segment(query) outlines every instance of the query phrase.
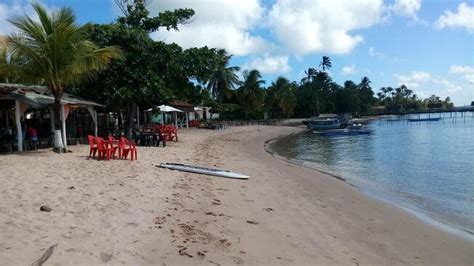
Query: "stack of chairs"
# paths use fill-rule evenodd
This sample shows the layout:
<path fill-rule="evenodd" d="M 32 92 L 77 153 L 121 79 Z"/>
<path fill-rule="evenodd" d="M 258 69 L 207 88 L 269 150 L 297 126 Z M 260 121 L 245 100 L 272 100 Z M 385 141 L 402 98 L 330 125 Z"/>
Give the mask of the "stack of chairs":
<path fill-rule="evenodd" d="M 174 141 L 178 142 L 178 129 L 172 125 L 160 125 L 159 128 L 160 132 L 162 133 L 164 138 L 168 141 Z"/>
<path fill-rule="evenodd" d="M 91 135 L 88 135 L 88 140 L 90 148 L 89 153 L 89 157 L 94 158 L 97 156 L 98 159 L 110 160 L 111 158 L 116 159 L 116 154 L 118 151 L 118 159 L 127 159 L 129 154 L 131 160 L 137 160 L 138 156 L 136 145 L 133 141 L 129 141 L 126 137 L 120 137 L 119 140 L 115 139 L 114 137 L 110 136 L 106 139 L 99 137 L 95 137 Z"/>

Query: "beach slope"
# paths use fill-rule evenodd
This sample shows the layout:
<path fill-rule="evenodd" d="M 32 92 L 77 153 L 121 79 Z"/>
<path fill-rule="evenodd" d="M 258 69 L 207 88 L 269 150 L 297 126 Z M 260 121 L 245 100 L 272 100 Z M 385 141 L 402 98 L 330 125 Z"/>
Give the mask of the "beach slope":
<path fill-rule="evenodd" d="M 316 171 L 289 163 L 273 156 L 264 150 L 265 141 L 296 132 L 302 129 L 287 127 L 232 127 L 222 131 L 186 130 L 180 131 L 180 143 L 171 143 L 165 148 L 139 148 L 139 162 L 112 161 L 106 162 L 86 158 L 87 146 L 74 147 L 74 153 L 62 155 L 46 152 L 31 154 L 1 156 L 0 231 L 0 261 L 4 264 L 29 264 L 41 256 L 50 245 L 59 244 L 47 263 L 56 264 L 95 264 L 102 263 L 121 264 L 251 264 L 280 265 L 293 264 L 394 265 L 405 264 L 454 265 L 471 265 L 474 260 L 474 245 L 472 241 L 460 238 L 423 222 L 412 215 L 394 206 L 369 198 L 347 183 Z M 248 180 L 237 180 L 173 171 L 156 167 L 161 162 L 177 162 L 223 168 L 252 176 Z M 43 204 L 51 205 L 52 211 L 48 213 L 39 210 Z"/>

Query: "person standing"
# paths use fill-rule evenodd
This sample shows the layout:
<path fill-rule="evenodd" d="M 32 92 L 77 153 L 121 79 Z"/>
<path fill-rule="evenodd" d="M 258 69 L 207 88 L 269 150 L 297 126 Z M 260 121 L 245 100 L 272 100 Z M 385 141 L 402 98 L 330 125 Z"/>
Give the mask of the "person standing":
<path fill-rule="evenodd" d="M 38 140 L 37 130 L 32 126 L 28 126 L 26 129 L 26 134 L 31 146 L 29 147 L 35 150 L 37 150 L 37 146 Z"/>

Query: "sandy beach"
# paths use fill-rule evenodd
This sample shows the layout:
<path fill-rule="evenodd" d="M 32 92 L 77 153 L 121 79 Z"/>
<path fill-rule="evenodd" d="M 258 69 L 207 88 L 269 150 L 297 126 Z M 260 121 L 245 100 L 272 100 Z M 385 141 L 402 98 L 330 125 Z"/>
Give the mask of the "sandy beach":
<path fill-rule="evenodd" d="M 266 126 L 231 127 L 221 131 L 192 129 L 180 130 L 180 142 L 170 144 L 166 147 L 139 147 L 138 161 L 133 162 L 120 160 L 100 161 L 88 158 L 88 146 L 71 146 L 72 153 L 58 155 L 48 150 L 0 156 L 0 264 L 5 265 L 29 265 L 42 256 L 51 245 L 58 245 L 45 265 L 81 264 L 88 265 L 104 264 L 117 265 L 193 265 L 198 264 L 221 265 L 237 264 L 260 265 L 406 265 L 474 265 L 474 242 L 460 238 L 428 224 L 398 208 L 363 195 L 358 189 L 340 180 L 313 170 L 295 165 L 275 157 L 264 150 L 265 141 L 296 132 L 301 128 Z M 177 162 L 223 168 L 250 175 L 250 180 L 234 180 L 173 171 L 156 167 L 160 162 Z M 41 205 L 51 206 L 52 212 L 40 212 Z"/>

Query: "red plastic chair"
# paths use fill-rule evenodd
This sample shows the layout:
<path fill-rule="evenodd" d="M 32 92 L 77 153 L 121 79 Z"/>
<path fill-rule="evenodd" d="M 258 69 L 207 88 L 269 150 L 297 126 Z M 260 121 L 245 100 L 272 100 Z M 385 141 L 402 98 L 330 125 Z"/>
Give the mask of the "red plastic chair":
<path fill-rule="evenodd" d="M 94 157 L 96 156 L 97 148 L 98 150 L 97 145 L 97 144 L 94 136 L 90 135 L 88 135 L 88 140 L 90 147 L 89 157 Z"/>
<path fill-rule="evenodd" d="M 119 143 L 119 141 L 112 136 L 109 136 L 108 139 L 109 148 L 112 149 L 112 154 L 111 154 L 115 159 L 115 154 L 117 150 L 118 152 L 118 158 L 122 158 L 121 157 L 122 152 Z"/>
<path fill-rule="evenodd" d="M 190 121 L 189 125 L 191 126 L 189 127 L 200 127 L 201 123 L 197 120 L 194 120 Z"/>
<path fill-rule="evenodd" d="M 171 125 L 166 125 L 162 128 L 162 132 L 164 136 L 167 141 L 178 141 L 177 128 Z"/>
<path fill-rule="evenodd" d="M 111 156 L 114 151 L 114 149 L 109 146 L 109 145 L 103 138 L 97 137 L 96 139 L 99 156 L 99 158 L 110 160 Z"/>
<path fill-rule="evenodd" d="M 169 131 L 169 137 L 170 141 L 174 141 L 178 142 L 178 133 L 177 135 L 178 128 L 174 127 L 175 126 L 170 126 Z"/>
<path fill-rule="evenodd" d="M 131 161 L 136 160 L 138 159 L 137 154 L 137 150 L 136 145 L 135 143 L 130 141 L 124 137 L 121 137 L 119 143 L 120 148 L 122 153 L 121 155 L 121 159 L 127 159 L 129 152 L 131 156 Z"/>

